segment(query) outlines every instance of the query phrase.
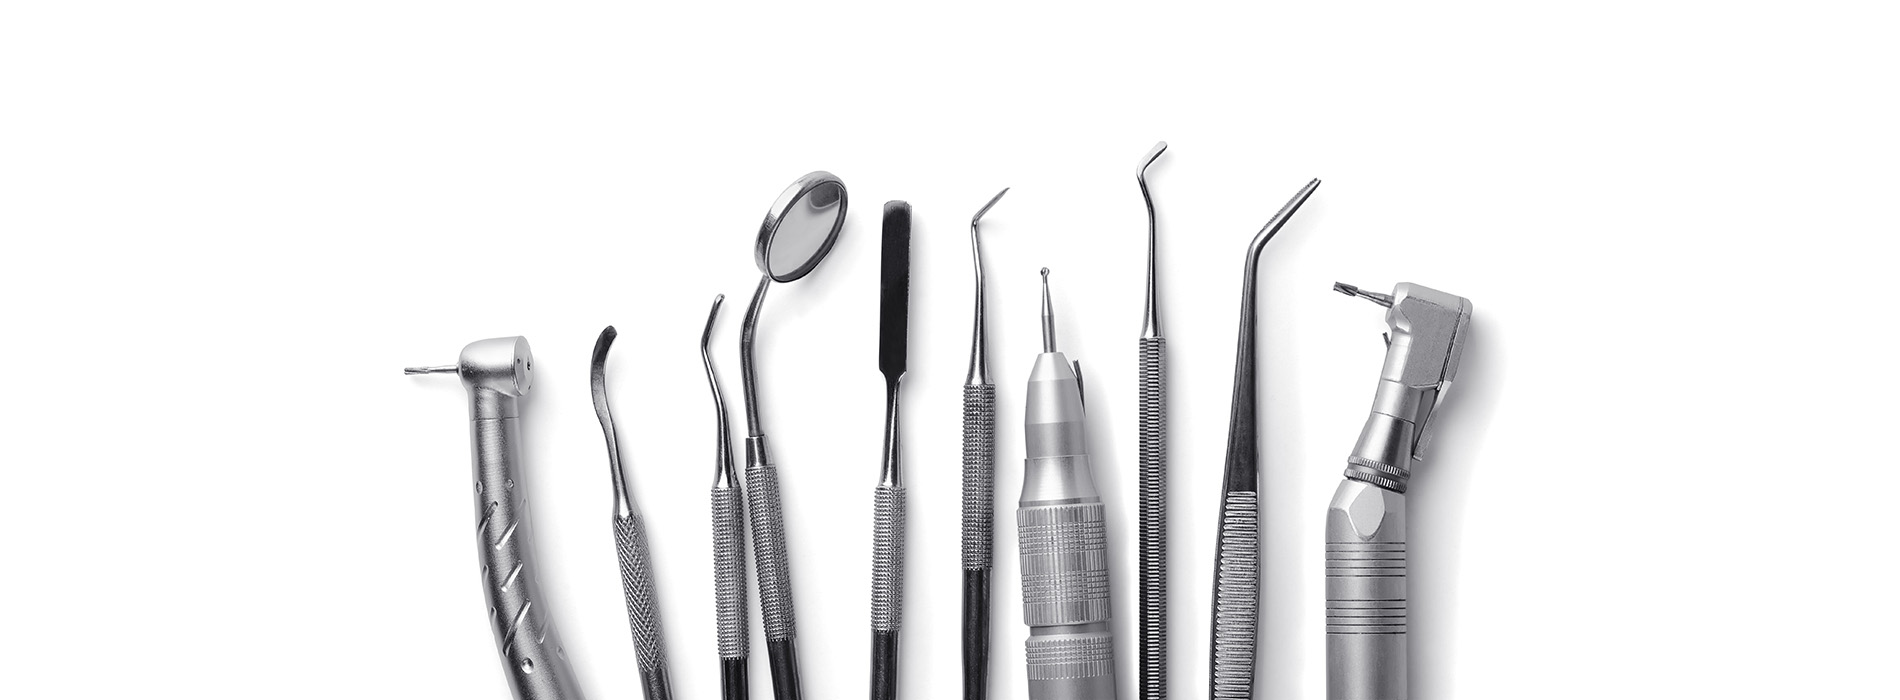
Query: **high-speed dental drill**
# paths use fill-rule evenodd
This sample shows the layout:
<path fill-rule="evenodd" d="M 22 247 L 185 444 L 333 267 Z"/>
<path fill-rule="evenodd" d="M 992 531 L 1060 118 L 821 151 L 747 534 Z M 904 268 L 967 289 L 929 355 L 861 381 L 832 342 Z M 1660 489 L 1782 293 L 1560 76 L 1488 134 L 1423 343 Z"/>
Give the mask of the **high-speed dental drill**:
<path fill-rule="evenodd" d="M 1049 269 L 1043 267 L 1042 326 L 1043 352 L 1036 358 L 1027 387 L 1025 418 L 1025 481 L 1017 512 L 1024 620 L 1031 630 L 1025 647 L 1030 700 L 1113 700 L 1116 696 L 1104 506 L 1093 480 L 1086 445 L 1084 392 L 1079 363 L 1072 363 L 1056 349 L 1054 319 L 1048 284 Z"/>
<path fill-rule="evenodd" d="M 1404 700 L 1408 697 L 1406 492 L 1412 468 L 1421 461 L 1431 436 L 1433 412 L 1457 374 L 1473 305 L 1467 299 L 1408 282 L 1398 284 L 1389 296 L 1337 282 L 1334 290 L 1387 307 L 1387 350 L 1373 405 L 1326 515 L 1326 579 L 1327 683 L 1329 700 Z"/>
<path fill-rule="evenodd" d="M 990 629 L 990 576 L 993 560 L 993 537 L 995 457 L 995 387 L 988 374 L 984 268 L 978 234 L 978 222 L 1009 191 L 1007 187 L 994 196 L 971 218 L 971 245 L 974 268 L 974 326 L 969 369 L 963 389 L 962 460 L 962 547 L 963 607 L 962 646 L 964 700 L 987 700 Z"/>
<path fill-rule="evenodd" d="M 457 374 L 468 391 L 473 452 L 474 490 L 478 547 L 490 624 L 513 697 L 517 700 L 580 700 L 584 698 L 553 625 L 536 576 L 532 531 L 521 471 L 521 435 L 518 399 L 532 387 L 534 359 L 527 341 L 519 336 L 474 341 L 463 349 L 456 365 L 405 368 L 405 374 Z"/>
<path fill-rule="evenodd" d="M 617 330 L 608 325 L 599 336 L 591 357 L 590 384 L 593 405 L 603 432 L 608 453 L 613 496 L 612 522 L 618 562 L 644 697 L 648 700 L 672 700 L 663 630 L 644 518 L 632 502 L 626 482 L 616 427 L 608 400 L 605 367 Z"/>

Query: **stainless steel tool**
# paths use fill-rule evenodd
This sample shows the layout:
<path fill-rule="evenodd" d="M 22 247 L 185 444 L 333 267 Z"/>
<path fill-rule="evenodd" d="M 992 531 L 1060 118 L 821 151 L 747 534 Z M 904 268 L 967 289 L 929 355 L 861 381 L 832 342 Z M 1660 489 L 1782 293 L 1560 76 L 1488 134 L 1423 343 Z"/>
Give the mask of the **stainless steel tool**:
<path fill-rule="evenodd" d="M 777 472 L 760 420 L 754 347 L 756 324 L 767 292 L 773 282 L 793 282 L 810 273 L 831 250 L 843 226 L 848 205 L 848 193 L 841 179 L 819 170 L 798 179 L 779 196 L 763 220 L 755 246 L 755 261 L 763 274 L 744 318 L 741 337 L 741 368 L 748 428 L 746 485 L 761 605 L 775 700 L 799 700 L 801 693 L 796 647 L 796 629 L 791 578 Z"/>
<path fill-rule="evenodd" d="M 584 698 L 547 612 L 549 605 L 537 582 L 532 532 L 522 473 L 518 399 L 532 387 L 533 359 L 529 344 L 521 336 L 479 340 L 464 347 L 455 365 L 405 368 L 405 374 L 458 374 L 469 395 L 477 539 L 489 619 L 508 684 L 515 700 L 580 700 Z"/>
<path fill-rule="evenodd" d="M 1042 328 L 1043 352 L 1037 357 L 1028 383 L 1025 416 L 1025 481 L 1017 512 L 1024 618 L 1031 632 L 1025 646 L 1030 700 L 1113 700 L 1116 696 L 1104 506 L 1095 486 L 1086 449 L 1085 406 L 1080 366 L 1056 349 L 1053 311 L 1048 288 L 1048 268 L 1043 268 Z"/>
<path fill-rule="evenodd" d="M 598 337 L 591 359 L 590 385 L 593 405 L 605 439 L 613 491 L 612 521 L 617 557 L 645 700 L 670 700 L 671 692 L 660 610 L 657 600 L 654 572 L 643 517 L 630 498 L 620 454 L 617 431 L 607 397 L 605 365 L 617 331 L 608 325 Z"/>
<path fill-rule="evenodd" d="M 893 700 L 897 697 L 899 635 L 902 624 L 905 551 L 906 491 L 902 477 L 902 446 L 899 396 L 907 362 L 907 348 L 911 215 L 910 204 L 895 200 L 884 204 L 880 292 L 879 369 L 886 383 L 886 414 L 882 468 L 874 499 L 874 520 L 872 602 L 871 700 Z"/>
<path fill-rule="evenodd" d="M 990 624 L 990 575 L 993 559 L 995 388 L 988 374 L 983 262 L 979 242 L 978 222 L 1009 191 L 1006 187 L 985 204 L 971 219 L 971 241 L 975 278 L 975 311 L 970 366 L 963 389 L 962 506 L 963 631 L 964 700 L 987 700 Z"/>
<path fill-rule="evenodd" d="M 1372 408 L 1326 515 L 1326 585 L 1328 700 L 1404 700 L 1407 696 L 1407 577 L 1406 492 L 1412 468 L 1421 461 L 1431 436 L 1431 418 L 1458 370 L 1472 309 L 1468 299 L 1410 283 L 1399 283 L 1390 296 L 1335 283 L 1335 290 L 1386 306 L 1387 350 Z"/>
<path fill-rule="evenodd" d="M 700 352 L 709 383 L 716 415 L 715 479 L 711 491 L 717 638 L 720 660 L 722 700 L 749 700 L 748 660 L 749 632 L 747 618 L 745 532 L 743 495 L 730 448 L 730 426 L 719 383 L 709 351 L 711 338 L 724 297 L 716 295 L 700 341 Z"/>
<path fill-rule="evenodd" d="M 1143 330 L 1139 343 L 1139 399 L 1138 418 L 1139 490 L 1138 581 L 1139 603 L 1139 695 L 1142 700 L 1164 700 L 1167 696 L 1167 596 L 1166 477 L 1167 449 L 1165 340 L 1162 333 L 1158 300 L 1156 216 L 1146 177 L 1147 169 L 1167 150 L 1167 142 L 1159 142 L 1145 155 L 1136 174 L 1148 217 L 1147 283 Z"/>
<path fill-rule="evenodd" d="M 1254 665 L 1257 643 L 1260 576 L 1258 491 L 1259 445 L 1256 417 L 1257 318 L 1256 287 L 1259 259 L 1264 248 L 1321 184 L 1315 178 L 1293 196 L 1252 239 L 1245 258 L 1236 363 L 1219 519 L 1212 620 L 1210 695 L 1217 700 L 1249 700 L 1253 699 Z"/>

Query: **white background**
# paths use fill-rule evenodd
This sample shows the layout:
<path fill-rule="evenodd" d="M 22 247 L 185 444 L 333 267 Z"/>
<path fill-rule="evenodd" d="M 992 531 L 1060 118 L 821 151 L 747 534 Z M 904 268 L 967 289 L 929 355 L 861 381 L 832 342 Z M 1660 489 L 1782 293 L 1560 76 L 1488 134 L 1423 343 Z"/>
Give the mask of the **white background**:
<path fill-rule="evenodd" d="M 463 388 L 451 377 L 404 378 L 403 365 L 450 363 L 468 340 L 525 334 L 541 362 L 524 423 L 545 588 L 583 685 L 596 700 L 637 698 L 637 679 L 612 552 L 606 461 L 584 378 L 600 327 L 621 329 L 609 374 L 637 500 L 649 518 L 678 698 L 717 693 L 706 496 L 712 473 L 712 412 L 694 346 L 713 294 L 730 295 L 715 341 L 737 422 L 737 321 L 755 278 L 750 249 L 760 216 L 785 184 L 815 168 L 844 177 L 854 202 L 844 238 L 818 273 L 772 292 L 760 332 L 765 419 L 783 470 L 808 698 L 831 700 L 867 692 L 869 538 L 883 399 L 875 363 L 878 205 L 906 198 L 917 214 L 905 431 L 911 509 L 903 693 L 941 699 L 958 693 L 959 398 L 970 332 L 967 218 L 999 188 L 1014 188 L 987 218 L 994 367 L 1001 395 L 994 693 L 1025 698 L 1012 511 L 1021 476 L 1021 382 L 1036 350 L 1036 267 L 1052 266 L 1062 348 L 1088 369 L 1096 468 L 1109 504 L 1123 698 L 1134 697 L 1135 368 L 1145 227 L 1134 166 L 1157 138 L 1173 144 L 1155 170 L 1171 380 L 1172 688 L 1178 698 L 1205 694 L 1210 569 L 1243 251 L 1254 231 L 1309 177 L 1326 184 L 1266 252 L 1261 274 L 1265 572 L 1259 696 L 1323 698 L 1321 516 L 1366 411 L 1382 353 L 1380 309 L 1328 291 L 1335 278 L 1379 290 L 1412 280 L 1473 299 L 1471 339 L 1431 455 L 1412 482 L 1412 685 L 1415 697 L 1868 696 L 1891 691 L 1893 589 L 1891 387 L 1897 174 L 1894 18 L 1876 5 L 1591 3 L 1568 11 L 1520 5 L 1227 8 L 962 3 L 932 12 L 880 4 L 784 4 L 194 3 L 13 3 L 0 10 L 0 357 L 5 368 L 5 638 L 0 656 L 10 697 L 505 697 L 476 578 Z M 770 697 L 755 609 L 754 698 Z"/>

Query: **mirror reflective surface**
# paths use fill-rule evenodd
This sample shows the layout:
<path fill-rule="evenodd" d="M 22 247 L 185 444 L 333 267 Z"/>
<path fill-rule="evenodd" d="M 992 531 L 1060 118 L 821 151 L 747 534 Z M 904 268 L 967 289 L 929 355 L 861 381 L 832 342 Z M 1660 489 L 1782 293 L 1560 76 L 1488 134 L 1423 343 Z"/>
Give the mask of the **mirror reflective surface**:
<path fill-rule="evenodd" d="M 756 258 L 762 272 L 777 282 L 789 282 L 805 276 L 828 254 L 841 230 L 848 207 L 848 194 L 842 182 L 827 172 L 819 171 L 804 176 L 787 189 L 774 204 L 761 228 L 757 245 Z"/>

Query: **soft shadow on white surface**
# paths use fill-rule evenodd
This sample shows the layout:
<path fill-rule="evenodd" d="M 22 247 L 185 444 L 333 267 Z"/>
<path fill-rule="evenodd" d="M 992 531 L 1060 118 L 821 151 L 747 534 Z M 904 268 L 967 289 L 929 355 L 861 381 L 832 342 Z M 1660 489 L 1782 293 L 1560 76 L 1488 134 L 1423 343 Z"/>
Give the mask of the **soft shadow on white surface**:
<path fill-rule="evenodd" d="M 1486 331 L 1506 325 L 1486 319 L 1481 299 L 1476 301 L 1458 376 L 1433 418 L 1436 423 L 1423 463 L 1416 465 L 1408 492 L 1409 686 L 1415 700 L 1449 700 L 1455 696 L 1456 645 L 1464 515 L 1467 497 L 1499 399 L 1506 365 L 1499 339 Z M 1488 556 L 1505 558 L 1511 555 L 1492 551 Z M 1525 625 L 1536 624 L 1535 617 L 1522 620 Z"/>

